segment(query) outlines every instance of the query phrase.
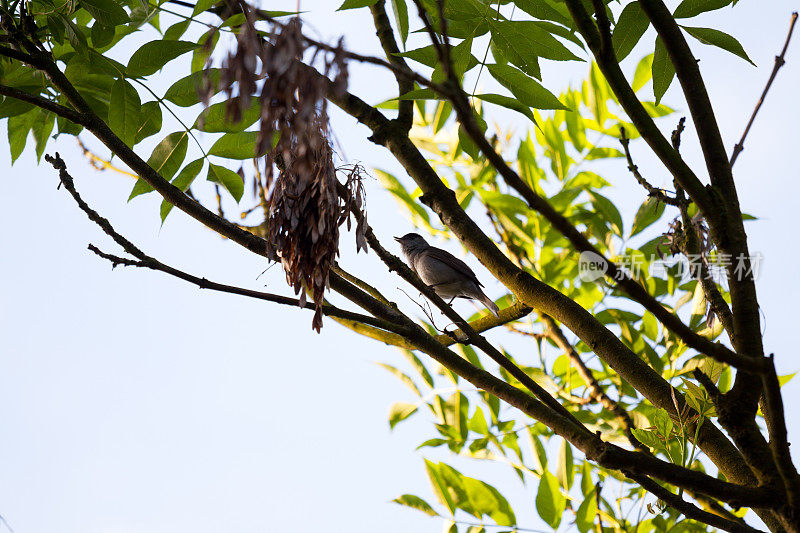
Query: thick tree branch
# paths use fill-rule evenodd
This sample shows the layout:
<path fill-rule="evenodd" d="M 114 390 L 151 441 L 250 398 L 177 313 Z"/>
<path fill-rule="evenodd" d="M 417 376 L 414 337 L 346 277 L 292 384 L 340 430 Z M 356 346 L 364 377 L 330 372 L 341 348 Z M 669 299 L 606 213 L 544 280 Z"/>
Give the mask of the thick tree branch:
<path fill-rule="evenodd" d="M 447 84 L 449 97 L 463 127 L 485 156 L 507 183 L 523 197 L 530 207 L 544 216 L 553 226 L 573 244 L 578 252 L 592 252 L 605 260 L 608 276 L 618 281 L 618 286 L 649 311 L 669 329 L 676 333 L 689 346 L 722 362 L 754 371 L 760 371 L 763 362 L 740 356 L 723 345 L 711 341 L 697 334 L 681 321 L 678 316 L 668 310 L 650 295 L 642 285 L 637 282 L 613 262 L 604 257 L 575 226 L 553 208 L 548 201 L 533 191 L 509 165 L 487 140 L 476 122 L 473 112 L 456 76 L 452 74 L 452 69 L 444 68 L 451 73 Z M 429 34 L 435 37 L 435 31 L 428 21 L 424 18 Z M 642 112 L 652 121 L 642 106 Z M 444 55 L 440 54 L 440 61 L 444 61 Z M 636 103 L 641 107 L 640 102 L 634 97 Z M 424 12 L 420 5 L 421 17 Z M 675 152 L 670 145 L 669 150 Z"/>
<path fill-rule="evenodd" d="M 389 62 L 396 65 L 403 71 L 410 70 L 404 58 L 399 55 L 400 51 L 395 39 L 394 35 L 385 7 L 385 0 L 379 0 L 369 8 L 372 14 L 377 36 Z M 405 131 L 409 131 L 413 121 L 413 100 L 399 100 L 397 122 L 399 127 Z M 399 71 L 394 72 L 396 78 L 400 97 L 414 89 L 414 83 L 412 79 Z"/>
<path fill-rule="evenodd" d="M 43 97 L 25 92 L 15 88 L 0 85 L 0 95 L 13 98 L 22 101 L 33 104 L 33 105 L 67 119 L 76 124 L 82 125 L 83 121 L 83 116 L 79 113 L 73 110 Z"/>
<path fill-rule="evenodd" d="M 785 413 L 780 389 L 780 385 L 774 365 L 774 357 L 772 353 L 768 359 L 770 366 L 770 371 L 762 375 L 764 390 L 764 399 L 765 411 L 769 411 L 770 416 L 765 416 L 770 437 L 770 445 L 773 457 L 783 482 L 787 497 L 790 513 L 796 519 L 800 519 L 800 477 L 792 461 L 791 454 L 789 449 L 788 434 L 785 421 Z"/>
<path fill-rule="evenodd" d="M 371 129 L 373 134 L 370 140 L 387 147 L 421 188 L 424 194 L 421 200 L 427 204 L 481 262 L 525 304 L 551 315 L 575 333 L 618 372 L 655 405 L 671 412 L 675 409 L 668 384 L 625 346 L 621 341 L 575 302 L 516 267 L 461 209 L 453 192 L 447 189 L 411 140 L 379 112 L 357 97 L 349 93 L 341 96 L 329 91 L 329 99 L 333 103 Z M 700 447 L 729 479 L 738 483 L 755 484 L 757 480 L 741 459 L 741 455 L 713 424 L 704 423 L 700 430 Z"/>
<path fill-rule="evenodd" d="M 742 216 L 731 167 L 714 113 L 698 64 L 679 26 L 669 10 L 661 0 L 641 0 L 640 4 L 662 40 L 672 62 L 694 122 L 713 189 L 713 198 L 721 206 L 722 220 L 716 220 L 699 204 L 709 223 L 715 241 L 719 249 L 743 264 L 745 275 L 736 272 L 736 264 L 728 265 L 728 270 L 735 334 L 739 342 L 738 351 L 744 356 L 763 360 L 763 350 L 758 303 L 749 257 L 747 238 L 743 225 Z M 742 411 L 754 416 L 761 383 L 759 379 L 746 373 L 740 373 L 731 392 L 742 401 Z"/>

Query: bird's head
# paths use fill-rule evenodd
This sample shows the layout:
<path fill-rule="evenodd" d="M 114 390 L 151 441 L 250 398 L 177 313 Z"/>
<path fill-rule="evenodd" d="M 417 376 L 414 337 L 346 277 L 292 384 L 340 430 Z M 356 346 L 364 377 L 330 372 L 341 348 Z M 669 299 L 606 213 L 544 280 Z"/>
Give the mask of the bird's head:
<path fill-rule="evenodd" d="M 429 246 L 428 244 L 422 236 L 416 233 L 409 233 L 401 237 L 394 237 L 396 241 L 400 243 L 402 249 L 405 254 L 413 253 L 421 251 Z"/>

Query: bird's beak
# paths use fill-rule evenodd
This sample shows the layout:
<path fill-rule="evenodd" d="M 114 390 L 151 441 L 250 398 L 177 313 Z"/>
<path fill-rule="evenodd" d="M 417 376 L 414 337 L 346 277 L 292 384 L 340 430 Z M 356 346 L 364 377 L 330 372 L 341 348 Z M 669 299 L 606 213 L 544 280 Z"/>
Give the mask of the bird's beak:
<path fill-rule="evenodd" d="M 395 237 L 397 236 L 393 237 L 397 242 L 402 242 L 402 238 L 400 237 Z"/>

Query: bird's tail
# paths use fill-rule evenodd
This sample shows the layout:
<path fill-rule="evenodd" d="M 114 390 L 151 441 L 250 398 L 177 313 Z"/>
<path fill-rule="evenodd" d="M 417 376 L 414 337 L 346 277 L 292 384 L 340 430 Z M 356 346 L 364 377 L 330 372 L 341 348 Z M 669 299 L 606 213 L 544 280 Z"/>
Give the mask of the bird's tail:
<path fill-rule="evenodd" d="M 481 291 L 479 291 L 478 300 L 481 301 L 492 314 L 497 317 L 499 312 L 499 308 L 498 307 L 491 298 L 490 298 Z"/>

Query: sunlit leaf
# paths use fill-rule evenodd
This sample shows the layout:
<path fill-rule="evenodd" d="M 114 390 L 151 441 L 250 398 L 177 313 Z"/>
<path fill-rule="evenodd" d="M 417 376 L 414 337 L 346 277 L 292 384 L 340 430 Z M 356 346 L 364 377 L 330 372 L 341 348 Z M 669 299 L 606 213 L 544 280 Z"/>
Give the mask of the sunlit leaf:
<path fill-rule="evenodd" d="M 505 87 L 524 104 L 535 109 L 567 109 L 554 95 L 531 78 L 516 68 L 506 65 L 488 65 L 487 68 L 495 79 Z"/>
<path fill-rule="evenodd" d="M 423 499 L 417 496 L 410 494 L 404 494 L 399 497 L 392 500 L 395 503 L 415 509 L 431 516 L 437 516 L 437 514 L 429 504 Z"/>

